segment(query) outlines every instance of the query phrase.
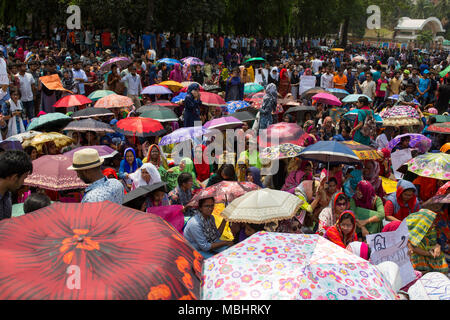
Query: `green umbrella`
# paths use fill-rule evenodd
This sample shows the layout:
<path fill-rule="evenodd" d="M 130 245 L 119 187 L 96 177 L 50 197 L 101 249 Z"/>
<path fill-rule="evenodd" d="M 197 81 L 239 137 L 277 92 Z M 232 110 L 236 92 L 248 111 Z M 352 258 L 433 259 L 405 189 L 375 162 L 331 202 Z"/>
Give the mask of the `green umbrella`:
<path fill-rule="evenodd" d="M 245 61 L 244 63 L 253 62 L 264 62 L 265 60 L 264 58 L 260 57 L 254 57 L 256 58 L 251 58 Z"/>
<path fill-rule="evenodd" d="M 435 115 L 432 117 L 435 117 L 437 122 L 437 123 L 441 123 L 450 122 L 450 115 Z"/>
<path fill-rule="evenodd" d="M 264 90 L 264 87 L 261 85 L 257 83 L 246 83 L 244 86 L 244 95 L 247 95 L 259 92 Z"/>
<path fill-rule="evenodd" d="M 74 119 L 64 114 L 57 112 L 53 113 L 49 113 L 33 119 L 31 123 L 27 126 L 27 131 L 33 130 L 38 131 L 58 131 L 63 128 Z"/>
<path fill-rule="evenodd" d="M 178 121 L 178 118 L 174 111 L 166 107 L 155 105 L 149 105 L 140 108 L 136 111 L 141 114 L 140 115 L 141 117 L 146 118 L 151 118 L 155 120 L 157 120 L 161 122 L 167 122 Z"/>
<path fill-rule="evenodd" d="M 115 92 L 110 90 L 97 90 L 93 92 L 87 97 L 91 100 L 94 101 L 96 101 L 102 98 L 111 94 L 115 94 Z"/>
<path fill-rule="evenodd" d="M 445 77 L 450 71 L 450 65 L 448 66 L 446 66 L 448 67 L 439 73 L 439 74 L 441 78 Z"/>

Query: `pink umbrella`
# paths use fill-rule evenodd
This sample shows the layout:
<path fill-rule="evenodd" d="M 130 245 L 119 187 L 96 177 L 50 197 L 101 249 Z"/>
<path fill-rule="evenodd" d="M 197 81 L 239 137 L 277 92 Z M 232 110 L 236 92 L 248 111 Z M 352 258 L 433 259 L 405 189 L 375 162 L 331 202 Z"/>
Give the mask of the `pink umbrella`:
<path fill-rule="evenodd" d="M 81 150 L 88 148 L 96 149 L 100 157 L 105 158 L 112 158 L 119 152 L 105 145 L 98 145 L 96 146 L 85 146 L 73 149 L 69 151 L 64 153 L 63 155 L 72 159 L 74 153 Z"/>
<path fill-rule="evenodd" d="M 132 99 L 126 96 L 114 94 L 110 94 L 110 95 L 104 97 L 100 99 L 95 103 L 94 107 L 99 108 L 106 108 L 108 109 L 113 108 L 117 108 L 130 107 L 134 104 Z"/>
<path fill-rule="evenodd" d="M 329 105 L 341 106 L 342 104 L 342 103 L 338 98 L 331 94 L 327 93 L 319 93 L 315 95 L 311 98 L 314 100 L 318 103 L 321 103 Z"/>
<path fill-rule="evenodd" d="M 149 213 L 154 214 L 160 217 L 166 221 L 174 228 L 183 235 L 184 218 L 183 211 L 183 206 L 179 205 L 171 205 L 169 206 L 164 206 L 150 207 L 148 210 Z"/>
<path fill-rule="evenodd" d="M 80 189 L 86 188 L 87 186 L 77 175 L 76 171 L 67 170 L 72 164 L 72 157 L 68 157 L 65 155 L 45 155 L 33 161 L 33 173 L 24 180 L 24 185 L 41 188 L 54 191 L 58 191 Z"/>
<path fill-rule="evenodd" d="M 226 105 L 226 103 L 224 99 L 220 96 L 216 94 L 208 92 L 200 92 L 200 101 L 201 99 L 203 105 L 217 107 Z"/>
<path fill-rule="evenodd" d="M 216 129 L 220 130 L 233 129 L 239 127 L 243 125 L 243 122 L 231 116 L 227 117 L 224 117 L 216 119 L 211 120 L 205 123 L 203 127 L 205 129 Z"/>
<path fill-rule="evenodd" d="M 263 129 L 258 137 L 258 141 L 261 147 L 269 147 L 289 143 L 301 146 L 303 146 L 304 140 L 310 136 L 304 132 L 301 127 L 294 123 L 281 122 L 276 124 L 270 125 L 267 129 Z M 278 144 L 276 143 L 276 139 L 278 139 Z M 264 137 L 267 137 L 266 142 Z"/>

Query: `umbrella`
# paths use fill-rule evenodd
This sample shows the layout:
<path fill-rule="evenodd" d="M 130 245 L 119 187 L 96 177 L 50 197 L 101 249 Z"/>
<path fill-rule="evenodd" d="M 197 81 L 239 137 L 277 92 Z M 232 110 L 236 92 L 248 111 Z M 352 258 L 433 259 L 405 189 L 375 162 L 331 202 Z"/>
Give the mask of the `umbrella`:
<path fill-rule="evenodd" d="M 450 203 L 450 194 L 449 190 L 450 186 L 450 180 L 443 185 L 443 186 L 438 189 L 438 191 L 435 196 L 430 199 L 429 202 L 433 204 L 434 203 L 439 203 L 443 204 Z"/>
<path fill-rule="evenodd" d="M 176 92 L 177 92 L 183 88 L 183 87 L 180 82 L 169 80 L 171 81 L 166 81 L 159 83 L 159 85 L 168 87 L 171 91 Z"/>
<path fill-rule="evenodd" d="M 178 121 L 178 117 L 173 110 L 172 110 L 168 108 L 155 105 L 151 105 L 149 106 L 145 106 L 149 108 L 145 110 L 140 114 L 141 117 L 146 118 L 151 118 L 157 120 L 161 122 L 171 122 Z"/>
<path fill-rule="evenodd" d="M 346 51 L 342 48 L 332 48 L 331 51 L 341 52 Z"/>
<path fill-rule="evenodd" d="M 363 56 L 360 55 L 353 57 L 352 61 L 356 61 L 359 62 L 364 60 L 368 60 Z"/>
<path fill-rule="evenodd" d="M 27 132 L 32 130 L 37 131 L 58 131 L 72 121 L 72 118 L 68 116 L 58 112 L 52 112 L 54 113 L 49 113 L 33 119 L 27 128 Z"/>
<path fill-rule="evenodd" d="M 370 102 L 374 101 L 369 97 L 367 95 L 359 94 L 349 94 L 341 100 L 344 103 L 354 103 L 358 101 L 359 97 L 361 97 L 362 96 L 367 98 L 369 102 Z"/>
<path fill-rule="evenodd" d="M 289 219 L 295 215 L 303 202 L 299 197 L 287 192 L 266 188 L 262 189 L 251 191 L 234 200 L 222 211 L 222 215 L 228 222 L 249 223 L 261 224 L 266 223 Z"/>
<path fill-rule="evenodd" d="M 58 100 L 53 106 L 56 108 L 66 108 L 70 107 L 79 106 L 86 104 L 92 103 L 92 100 L 88 98 L 83 95 L 68 95 Z"/>
<path fill-rule="evenodd" d="M 150 103 L 142 108 L 149 106 L 154 106 L 165 107 L 169 108 L 178 107 L 179 105 L 168 100 L 157 100 L 157 101 Z M 137 111 L 138 113 L 140 109 L 138 109 Z"/>
<path fill-rule="evenodd" d="M 187 92 L 182 92 L 180 93 L 171 100 L 172 103 L 177 103 L 184 100 L 186 98 Z"/>
<path fill-rule="evenodd" d="M 326 239 L 318 235 L 279 233 L 268 232 L 262 231 L 253 235 L 240 243 L 204 261 L 201 294 L 201 300 L 229 300 L 233 299 L 252 300 L 286 300 L 290 299 L 307 300 L 364 300 L 368 299 L 389 300 L 396 300 L 396 295 L 390 284 L 379 270 L 367 261 Z"/>
<path fill-rule="evenodd" d="M 145 87 L 142 92 L 142 94 L 153 95 L 158 95 L 173 94 L 173 93 L 168 87 L 161 85 L 152 85 Z"/>
<path fill-rule="evenodd" d="M 100 69 L 100 70 L 104 72 L 109 71 L 111 70 L 111 66 L 114 64 L 116 64 L 117 65 L 119 69 L 124 69 L 128 67 L 132 62 L 129 58 L 125 57 L 114 57 L 105 62 L 101 64 Z"/>
<path fill-rule="evenodd" d="M 256 118 L 256 116 L 250 112 L 246 111 L 238 111 L 233 114 L 233 117 L 243 122 L 252 121 L 254 121 Z"/>
<path fill-rule="evenodd" d="M 337 163 L 354 164 L 360 161 L 359 157 L 348 147 L 338 142 L 334 141 L 319 141 L 314 144 L 307 147 L 301 152 L 300 157 L 306 160 L 322 162 L 323 163 Z"/>
<path fill-rule="evenodd" d="M 231 116 L 227 116 L 229 117 L 224 117 L 211 120 L 207 122 L 202 126 L 206 129 L 217 129 L 221 130 L 232 129 L 243 126 L 243 122 Z"/>
<path fill-rule="evenodd" d="M 107 109 L 101 108 L 89 107 L 75 112 L 71 115 L 72 119 L 80 119 L 96 117 L 113 116 L 115 114 Z"/>
<path fill-rule="evenodd" d="M 64 155 L 44 155 L 33 161 L 33 173 L 27 177 L 24 182 L 25 185 L 54 191 L 58 191 L 79 189 L 83 189 L 88 186 L 78 177 L 76 171 L 67 170 L 72 164 L 72 157 Z"/>
<path fill-rule="evenodd" d="M 96 146 L 85 146 L 76 148 L 64 153 L 63 155 L 68 157 L 72 159 L 74 153 L 81 150 L 88 148 L 97 150 L 98 153 L 101 158 L 111 158 L 118 154 L 118 151 L 113 149 L 112 148 L 105 145 L 98 145 Z"/>
<path fill-rule="evenodd" d="M 350 149 L 357 155 L 360 160 L 379 160 L 383 158 L 380 156 L 375 148 L 350 140 L 351 141 L 345 141 L 339 142 L 346 146 Z"/>
<path fill-rule="evenodd" d="M 199 65 L 203 66 L 204 64 L 204 62 L 198 58 L 194 57 L 186 57 L 180 60 L 183 64 L 192 65 Z"/>
<path fill-rule="evenodd" d="M 420 125 L 421 122 L 419 114 L 415 108 L 410 106 L 395 106 L 385 110 L 379 113 L 383 120 L 383 126 L 399 126 Z"/>
<path fill-rule="evenodd" d="M 251 182 L 224 181 L 222 181 L 213 185 L 202 190 L 194 196 L 188 204 L 188 206 L 194 207 L 198 207 L 199 200 L 213 197 L 216 203 L 223 203 L 227 204 L 231 202 L 237 198 L 242 196 L 248 192 L 260 189 L 259 186 Z"/>
<path fill-rule="evenodd" d="M 442 180 L 450 180 L 450 154 L 442 153 L 427 153 L 418 156 L 409 160 L 406 164 L 408 166 L 408 170 L 420 176 Z"/>
<path fill-rule="evenodd" d="M 129 117 L 124 119 L 119 120 L 115 125 L 116 130 L 126 136 L 146 137 L 155 136 L 159 136 L 164 135 L 165 131 L 163 127 L 159 121 L 152 119 L 148 118 L 136 117 Z"/>
<path fill-rule="evenodd" d="M 25 141 L 23 144 L 24 148 L 30 145 L 35 147 L 39 153 L 40 152 L 41 152 L 43 144 L 53 141 L 58 149 L 62 148 L 71 144 L 74 143 L 73 139 L 67 136 L 57 132 L 49 132 L 47 133 L 42 133 L 37 135 L 30 140 Z"/>
<path fill-rule="evenodd" d="M 109 90 L 97 90 L 89 94 L 88 98 L 93 101 L 96 101 L 108 95 L 115 94 L 117 94 L 113 91 Z"/>
<path fill-rule="evenodd" d="M 251 58 L 245 61 L 244 63 L 255 62 L 265 62 L 265 59 L 261 57 L 253 57 L 255 58 Z"/>
<path fill-rule="evenodd" d="M 111 94 L 99 99 L 95 104 L 94 107 L 99 108 L 107 108 L 105 109 L 118 108 L 130 107 L 134 104 L 132 99 L 126 96 L 114 94 Z"/>
<path fill-rule="evenodd" d="M 304 132 L 301 127 L 294 123 L 279 122 L 279 123 L 270 125 L 267 129 L 261 130 L 258 139 L 260 146 L 265 147 L 269 147 L 278 145 L 286 143 L 289 143 L 301 146 L 309 135 Z"/>
<path fill-rule="evenodd" d="M 432 125 L 428 126 L 428 127 L 426 130 L 433 133 L 450 134 L 450 122 L 446 122 L 444 123 L 436 123 Z"/>
<path fill-rule="evenodd" d="M 399 99 L 399 95 L 393 95 L 387 98 L 388 99 L 396 101 Z M 419 100 L 413 99 L 412 102 L 416 104 L 421 104 L 417 101 Z"/>
<path fill-rule="evenodd" d="M 328 88 L 326 90 L 336 97 L 340 99 L 341 99 L 349 95 L 349 92 L 345 90 L 336 88 Z"/>
<path fill-rule="evenodd" d="M 226 103 L 224 99 L 220 96 L 217 94 L 209 92 L 203 92 L 205 91 L 201 92 L 200 93 L 200 99 L 203 105 L 214 107 L 216 107 L 226 105 Z"/>
<path fill-rule="evenodd" d="M 42 133 L 43 132 L 36 131 L 30 130 L 32 131 L 27 131 L 22 133 L 11 136 L 8 138 L 4 140 L 9 141 L 13 141 L 17 140 L 21 142 L 22 144 L 28 140 L 30 140 L 37 135 Z"/>
<path fill-rule="evenodd" d="M 4 150 L 23 150 L 23 147 L 20 141 L 20 140 L 15 139 L 11 139 L 11 137 L 6 140 L 0 141 L 0 148 Z"/>
<path fill-rule="evenodd" d="M 302 99 L 306 99 L 308 100 L 312 98 L 312 96 L 313 96 L 319 93 L 326 93 L 328 92 L 324 89 L 320 87 L 315 87 L 310 89 L 309 89 L 302 93 L 301 97 Z"/>
<path fill-rule="evenodd" d="M 247 102 L 243 101 L 229 101 L 227 102 L 226 103 L 226 108 L 228 112 L 228 113 L 232 114 L 241 109 L 249 107 L 251 105 Z"/>
<path fill-rule="evenodd" d="M 90 119 L 75 120 L 68 124 L 63 130 L 64 131 L 73 131 L 82 132 L 89 131 L 96 132 L 113 133 L 115 132 L 111 127 L 109 124 L 103 123 L 103 122 L 92 119 L 88 118 Z"/>
<path fill-rule="evenodd" d="M 0 283 L 0 299 L 69 300 L 136 300 L 148 299 L 153 300 L 198 299 L 200 295 L 201 270 L 203 259 L 178 232 L 159 217 L 128 208 L 107 201 L 98 203 L 55 203 L 32 214 L 5 220 L 0 227 L 0 239 L 4 245 L 1 250 L 0 268 L 2 276 Z"/>
<path fill-rule="evenodd" d="M 184 141 L 191 140 L 196 137 L 200 137 L 208 132 L 208 130 L 207 130 L 202 127 L 184 127 L 177 129 L 170 133 L 162 137 L 160 143 L 159 141 L 159 145 L 167 145 L 169 144 L 180 143 Z"/>
<path fill-rule="evenodd" d="M 294 144 L 289 143 L 285 143 L 277 146 L 268 147 L 263 149 L 260 154 L 260 158 L 266 158 L 270 160 L 282 159 L 286 158 L 290 158 L 299 156 L 299 155 L 304 148 Z"/>
<path fill-rule="evenodd" d="M 358 109 L 353 109 L 343 115 L 343 118 L 353 122 L 355 121 L 358 115 Z M 374 114 L 374 118 L 376 123 L 378 124 L 382 124 L 383 122 L 383 120 L 379 114 Z"/>
<path fill-rule="evenodd" d="M 245 98 L 243 99 L 248 102 L 252 102 L 256 101 L 257 102 L 261 102 L 264 97 L 265 93 L 265 91 L 261 92 L 259 92 L 252 94 Z"/>
<path fill-rule="evenodd" d="M 317 111 L 316 107 L 312 106 L 311 106 L 299 105 L 301 106 L 291 107 L 284 113 L 301 112 L 313 112 Z"/>
<path fill-rule="evenodd" d="M 164 58 L 162 59 L 161 59 L 157 61 L 156 61 L 155 65 L 160 65 L 158 64 L 164 63 L 169 66 L 174 66 L 176 64 L 181 64 L 179 65 L 183 64 L 179 61 L 175 59 L 168 58 Z"/>
<path fill-rule="evenodd" d="M 432 140 L 421 134 L 406 133 L 408 134 L 399 135 L 397 136 L 388 143 L 387 148 L 391 150 L 400 142 L 403 137 L 407 137 L 408 135 L 410 138 L 409 148 L 418 148 L 421 153 L 425 153 L 431 148 Z"/>
<path fill-rule="evenodd" d="M 127 193 L 124 197 L 123 203 L 122 204 L 126 206 L 128 204 L 132 201 L 139 198 L 147 195 L 151 192 L 158 189 L 166 186 L 166 182 L 159 182 L 149 185 L 144 185 L 146 186 L 139 187 Z"/>
<path fill-rule="evenodd" d="M 244 95 L 247 95 L 259 92 L 264 90 L 264 87 L 261 85 L 257 83 L 245 83 L 244 88 Z"/>
<path fill-rule="evenodd" d="M 205 91 L 210 92 L 217 91 L 221 91 L 221 87 L 217 85 L 205 85 L 203 86 L 204 90 Z"/>
<path fill-rule="evenodd" d="M 450 122 L 450 115 L 434 115 L 435 118 L 437 123 L 441 123 Z"/>
<path fill-rule="evenodd" d="M 325 104 L 338 106 L 342 105 L 342 103 L 338 98 L 333 95 L 329 93 L 319 93 L 313 96 L 312 95 L 312 99 L 316 101 L 317 103 L 321 103 Z"/>
<path fill-rule="evenodd" d="M 182 84 L 183 88 L 188 88 L 191 84 L 195 83 L 199 85 L 201 88 L 201 86 L 198 82 L 190 81 L 183 81 L 182 83 L 181 81 L 181 86 Z"/>

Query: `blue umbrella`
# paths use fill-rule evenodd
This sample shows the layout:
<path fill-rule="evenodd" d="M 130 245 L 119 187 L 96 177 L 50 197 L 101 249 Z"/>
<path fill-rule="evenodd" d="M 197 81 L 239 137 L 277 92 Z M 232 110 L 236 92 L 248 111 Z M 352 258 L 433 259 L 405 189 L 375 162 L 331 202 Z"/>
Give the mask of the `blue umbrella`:
<path fill-rule="evenodd" d="M 351 149 L 344 145 L 336 141 L 318 141 L 318 142 L 305 148 L 299 155 L 304 160 L 316 161 L 329 164 L 332 163 L 341 164 L 339 163 L 352 164 L 358 163 L 361 161 L 358 157 Z"/>
<path fill-rule="evenodd" d="M 164 58 L 159 60 L 156 62 L 156 66 L 157 65 L 161 63 L 166 63 L 164 64 L 172 66 L 176 64 L 177 64 L 177 63 L 181 65 L 182 63 L 179 61 L 175 59 L 168 58 Z"/>
<path fill-rule="evenodd" d="M 358 101 L 359 97 L 363 96 L 367 98 L 368 98 L 369 102 L 372 102 L 373 100 L 371 98 L 366 95 L 360 94 L 351 94 L 342 99 L 343 104 L 344 103 L 353 103 Z"/>
<path fill-rule="evenodd" d="M 187 92 L 182 92 L 180 93 L 171 100 L 172 103 L 176 103 L 180 101 L 185 99 L 187 95 Z"/>
<path fill-rule="evenodd" d="M 335 96 L 340 99 L 348 95 L 350 93 L 345 90 L 336 88 L 328 88 L 326 90 Z"/>
<path fill-rule="evenodd" d="M 160 142 L 159 141 L 159 145 L 165 145 L 183 142 L 189 140 L 191 140 L 197 137 L 200 137 L 210 131 L 207 130 L 202 127 L 198 126 L 199 127 L 183 127 L 178 129 L 167 135 L 163 136 Z"/>
<path fill-rule="evenodd" d="M 343 118 L 352 122 L 354 122 L 356 119 L 358 115 L 358 110 L 356 109 L 352 109 L 354 110 L 351 110 L 345 114 L 344 113 Z M 383 120 L 379 114 L 374 114 L 374 118 L 376 123 L 378 124 L 382 124 L 383 122 Z"/>
<path fill-rule="evenodd" d="M 247 102 L 237 100 L 239 101 L 228 101 L 226 106 L 228 113 L 232 114 L 233 113 L 241 109 L 249 107 L 251 105 Z"/>
<path fill-rule="evenodd" d="M 389 97 L 388 98 L 388 99 L 396 101 L 399 99 L 399 95 L 397 94 L 398 95 L 393 95 Z M 416 104 L 421 104 L 417 101 L 419 100 L 413 99 L 413 101 L 412 102 Z"/>

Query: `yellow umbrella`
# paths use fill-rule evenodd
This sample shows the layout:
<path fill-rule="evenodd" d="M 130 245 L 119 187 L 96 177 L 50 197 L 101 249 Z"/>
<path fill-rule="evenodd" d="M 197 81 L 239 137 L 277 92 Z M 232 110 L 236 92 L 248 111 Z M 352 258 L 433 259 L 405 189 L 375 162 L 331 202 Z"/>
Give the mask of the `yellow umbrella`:
<path fill-rule="evenodd" d="M 382 158 L 375 148 L 350 140 L 351 141 L 344 141 L 340 142 L 348 147 L 357 155 L 360 160 L 381 160 Z"/>
<path fill-rule="evenodd" d="M 219 228 L 219 227 L 222 222 L 224 218 L 221 216 L 221 212 L 225 209 L 225 204 L 221 203 L 216 203 L 218 204 L 215 204 L 214 210 L 212 214 L 215 220 L 216 227 Z M 229 224 L 229 222 L 226 222 L 226 224 L 220 240 L 225 241 L 233 241 L 234 237 L 231 231 Z"/>
<path fill-rule="evenodd" d="M 35 136 L 29 143 L 29 145 L 33 146 L 36 148 L 39 153 L 42 149 L 42 145 L 48 142 L 53 141 L 58 149 L 69 145 L 75 142 L 74 141 L 73 139 L 67 136 L 60 133 L 54 132 L 50 132 L 48 133 L 42 133 Z"/>
<path fill-rule="evenodd" d="M 177 92 L 183 88 L 183 85 L 180 83 L 176 81 L 168 80 L 170 81 L 165 81 L 158 84 L 163 85 L 164 85 L 168 87 L 171 91 L 176 92 Z"/>
<path fill-rule="evenodd" d="M 345 50 L 342 48 L 332 48 L 331 51 L 335 51 L 342 52 Z"/>
<path fill-rule="evenodd" d="M 392 180 L 385 177 L 381 177 L 380 175 L 380 177 L 382 180 L 382 186 L 387 195 L 388 194 L 395 192 L 396 192 L 397 188 L 397 181 Z"/>

